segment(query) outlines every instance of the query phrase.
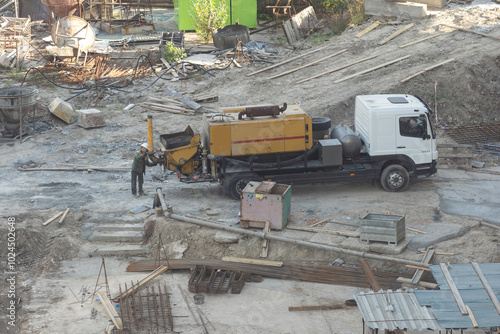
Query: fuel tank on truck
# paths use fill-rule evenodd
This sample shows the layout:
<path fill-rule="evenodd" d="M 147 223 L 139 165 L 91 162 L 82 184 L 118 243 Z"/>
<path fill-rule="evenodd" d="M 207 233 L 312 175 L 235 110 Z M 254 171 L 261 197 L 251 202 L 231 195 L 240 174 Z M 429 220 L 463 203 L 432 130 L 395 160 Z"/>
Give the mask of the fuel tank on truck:
<path fill-rule="evenodd" d="M 331 138 L 335 138 L 339 140 L 342 145 L 343 156 L 351 158 L 359 155 L 361 148 L 361 140 L 348 126 L 341 124 L 333 128 L 331 132 Z"/>
<path fill-rule="evenodd" d="M 207 114 L 204 119 L 204 144 L 211 154 L 224 157 L 231 157 L 302 151 L 310 149 L 313 145 L 312 130 L 312 119 L 297 105 L 286 106 L 286 104 L 281 107 L 276 105 L 264 106 L 245 106 L 220 109 L 218 114 Z"/>

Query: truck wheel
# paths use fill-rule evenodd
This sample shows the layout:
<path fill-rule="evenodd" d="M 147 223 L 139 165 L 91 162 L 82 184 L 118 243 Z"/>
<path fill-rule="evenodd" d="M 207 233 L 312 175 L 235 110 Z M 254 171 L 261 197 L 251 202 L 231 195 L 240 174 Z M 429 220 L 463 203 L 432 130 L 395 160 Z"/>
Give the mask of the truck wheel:
<path fill-rule="evenodd" d="M 254 174 L 244 174 L 240 175 L 235 175 L 231 177 L 226 181 L 224 185 L 224 189 L 225 193 L 231 196 L 232 198 L 237 199 L 241 199 L 241 194 L 243 190 L 250 181 L 254 181 L 259 180 L 258 175 Z"/>
<path fill-rule="evenodd" d="M 409 183 L 409 173 L 404 167 L 400 165 L 394 164 L 395 165 L 390 165 L 384 169 L 381 175 L 380 182 L 382 186 L 386 191 L 393 192 L 397 192 L 405 190 Z"/>
<path fill-rule="evenodd" d="M 329 130 L 332 124 L 330 118 L 322 117 L 313 117 L 312 120 L 312 130 L 314 131 Z"/>

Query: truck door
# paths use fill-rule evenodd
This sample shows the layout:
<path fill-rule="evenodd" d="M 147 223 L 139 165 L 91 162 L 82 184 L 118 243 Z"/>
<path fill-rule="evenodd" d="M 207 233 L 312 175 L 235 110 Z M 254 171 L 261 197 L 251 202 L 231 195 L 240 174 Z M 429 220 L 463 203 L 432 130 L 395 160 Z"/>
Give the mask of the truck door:
<path fill-rule="evenodd" d="M 397 125 L 399 128 L 398 134 L 396 136 L 396 142 L 397 154 L 403 154 L 409 156 L 417 164 L 430 163 L 432 160 L 432 141 L 433 143 L 432 135 L 428 133 L 428 129 L 427 118 L 425 114 L 418 115 L 409 116 L 405 115 L 399 115 L 397 118 Z"/>

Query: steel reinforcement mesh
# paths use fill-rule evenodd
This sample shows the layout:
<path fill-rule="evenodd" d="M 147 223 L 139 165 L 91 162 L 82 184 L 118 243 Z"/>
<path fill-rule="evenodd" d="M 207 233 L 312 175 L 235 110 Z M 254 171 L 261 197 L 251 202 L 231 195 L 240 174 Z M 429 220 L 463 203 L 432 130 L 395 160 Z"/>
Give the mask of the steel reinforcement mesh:
<path fill-rule="evenodd" d="M 490 142 L 496 142 L 500 141 L 500 123 L 483 123 L 485 124 L 466 126 L 460 126 L 446 130 L 447 135 L 454 139 L 457 143 L 462 144 L 474 144 Z"/>

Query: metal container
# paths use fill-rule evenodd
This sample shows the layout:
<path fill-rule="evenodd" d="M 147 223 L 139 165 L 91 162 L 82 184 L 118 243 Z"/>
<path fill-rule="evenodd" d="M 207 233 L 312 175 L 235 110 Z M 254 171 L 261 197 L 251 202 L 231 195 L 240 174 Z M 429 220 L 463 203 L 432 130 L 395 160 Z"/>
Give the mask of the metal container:
<path fill-rule="evenodd" d="M 229 25 L 217 30 L 217 32 L 212 34 L 214 46 L 220 49 L 229 49 L 237 47 L 240 40 L 244 44 L 248 43 L 250 40 L 249 30 L 247 26 L 237 24 L 235 25 Z"/>
<path fill-rule="evenodd" d="M 228 108 L 221 108 L 219 115 L 205 114 L 204 121 L 204 127 L 205 143 L 210 143 L 210 153 L 219 156 L 243 156 L 255 154 L 269 154 L 291 152 L 300 152 L 311 149 L 313 142 L 309 139 L 312 133 L 311 118 L 297 105 L 288 105 L 286 110 L 279 115 L 249 118 L 238 120 L 238 114 L 243 111 L 248 111 L 251 106 L 244 106 Z"/>
<path fill-rule="evenodd" d="M 93 45 L 95 41 L 95 33 L 94 31 L 88 22 L 81 18 L 76 16 L 68 16 L 60 19 L 52 26 L 51 35 L 55 45 L 59 47 L 68 46 L 79 50 L 83 52 L 89 50 Z"/>
<path fill-rule="evenodd" d="M 338 166 L 342 165 L 343 161 L 342 154 L 342 146 L 338 139 L 327 139 L 323 140 L 319 140 L 319 156 L 323 166 Z"/>
<path fill-rule="evenodd" d="M 204 301 L 205 295 L 201 294 L 195 294 L 193 297 L 194 303 L 198 305 L 204 304 Z"/>
<path fill-rule="evenodd" d="M 365 242 L 376 241 L 386 242 L 390 244 L 396 245 L 405 238 L 405 216 L 378 214 L 369 213 L 360 220 L 360 240 Z"/>
<path fill-rule="evenodd" d="M 354 157 L 360 154 L 361 147 L 361 139 L 347 126 L 341 124 L 333 128 L 331 132 L 331 138 L 335 138 L 339 140 L 342 145 L 344 157 Z"/>
<path fill-rule="evenodd" d="M 216 6 L 223 4 L 226 8 L 227 16 L 226 24 L 228 25 L 237 23 L 252 28 L 257 28 L 257 0 L 213 0 Z M 195 20 L 192 15 L 193 10 L 192 9 L 194 0 L 174 0 L 174 18 L 180 32 L 183 31 L 195 30 Z"/>
<path fill-rule="evenodd" d="M 41 2 L 45 5 L 59 18 L 72 15 L 76 12 L 81 4 L 82 4 L 83 0 L 42 0 Z"/>
<path fill-rule="evenodd" d="M 231 0 L 230 3 L 231 3 L 230 24 L 237 24 L 244 25 L 250 28 L 257 28 L 257 0 Z"/>
<path fill-rule="evenodd" d="M 287 224 L 289 219 L 291 208 L 291 186 L 266 181 L 260 182 L 250 181 L 242 192 L 241 207 L 241 219 L 240 223 L 242 227 L 264 227 L 267 221 L 271 229 L 278 230 L 283 230 Z"/>
<path fill-rule="evenodd" d="M 4 130 L 2 133 L 4 137 L 15 137 L 19 132 L 19 125 L 21 120 L 25 117 L 28 112 L 32 111 L 35 107 L 38 91 L 36 89 L 29 87 L 13 87 L 7 88 L 0 89 L 0 114 L 3 120 L 4 126 Z"/>

